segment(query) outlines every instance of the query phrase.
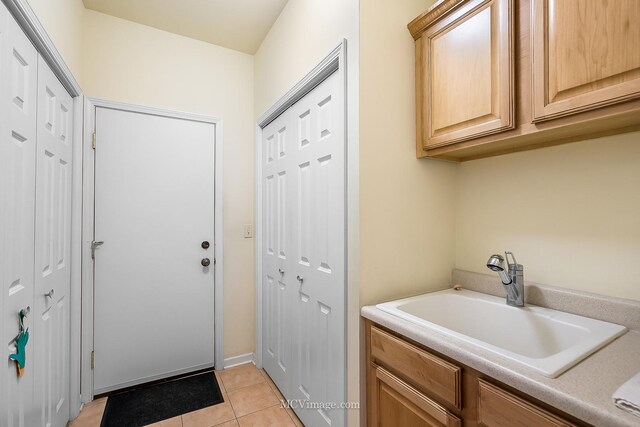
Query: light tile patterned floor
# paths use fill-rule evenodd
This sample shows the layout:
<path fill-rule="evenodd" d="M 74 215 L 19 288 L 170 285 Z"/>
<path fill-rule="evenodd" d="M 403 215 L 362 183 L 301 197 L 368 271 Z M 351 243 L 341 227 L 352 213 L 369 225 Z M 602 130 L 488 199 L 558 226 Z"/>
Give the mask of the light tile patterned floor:
<path fill-rule="evenodd" d="M 156 427 L 264 427 L 268 426 L 281 427 L 299 427 L 303 426 L 292 410 L 281 408 L 280 400 L 284 398 L 273 382 L 265 372 L 256 368 L 254 364 L 246 364 L 215 373 L 225 402 L 150 425 Z M 77 418 L 69 423 L 69 427 L 99 427 L 106 402 L 106 398 L 102 398 L 85 405 L 83 410 Z"/>

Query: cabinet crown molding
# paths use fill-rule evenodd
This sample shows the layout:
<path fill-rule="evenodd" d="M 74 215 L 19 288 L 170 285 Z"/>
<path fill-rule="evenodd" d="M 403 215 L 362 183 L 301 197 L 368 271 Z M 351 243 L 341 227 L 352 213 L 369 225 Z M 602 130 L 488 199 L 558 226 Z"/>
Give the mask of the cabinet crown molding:
<path fill-rule="evenodd" d="M 422 33 L 430 26 L 439 20 L 467 0 L 439 0 L 428 9 L 408 24 L 407 27 L 415 40 L 421 37 Z"/>

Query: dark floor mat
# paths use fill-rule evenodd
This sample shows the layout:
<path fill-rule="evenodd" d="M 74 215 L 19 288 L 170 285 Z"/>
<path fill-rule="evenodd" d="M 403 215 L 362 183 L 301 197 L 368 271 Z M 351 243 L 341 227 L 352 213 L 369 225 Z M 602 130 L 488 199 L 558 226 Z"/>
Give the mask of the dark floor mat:
<path fill-rule="evenodd" d="M 204 373 L 148 386 L 142 386 L 138 388 L 108 397 L 102 420 L 101 427 L 134 427 L 143 426 L 223 402 L 220 389 L 213 372 Z"/>

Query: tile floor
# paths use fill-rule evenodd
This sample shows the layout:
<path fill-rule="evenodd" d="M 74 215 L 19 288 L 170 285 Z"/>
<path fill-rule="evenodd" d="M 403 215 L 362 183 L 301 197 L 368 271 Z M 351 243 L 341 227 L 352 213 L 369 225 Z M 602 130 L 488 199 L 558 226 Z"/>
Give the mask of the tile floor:
<path fill-rule="evenodd" d="M 254 364 L 246 364 L 215 373 L 225 402 L 156 423 L 150 426 L 157 427 L 259 427 L 265 426 L 284 427 L 298 427 L 303 426 L 292 410 L 281 408 L 280 400 L 284 398 L 273 382 L 265 372 L 256 368 Z M 102 398 L 85 405 L 83 410 L 77 418 L 69 423 L 69 427 L 99 427 L 106 402 L 106 398 Z"/>

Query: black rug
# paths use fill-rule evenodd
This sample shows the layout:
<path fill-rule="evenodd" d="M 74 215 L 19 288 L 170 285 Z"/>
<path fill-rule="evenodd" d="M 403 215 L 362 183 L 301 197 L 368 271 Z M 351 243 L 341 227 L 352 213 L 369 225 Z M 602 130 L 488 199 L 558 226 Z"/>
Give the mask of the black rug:
<path fill-rule="evenodd" d="M 137 427 L 157 422 L 223 402 L 222 394 L 213 372 L 207 372 L 201 374 L 147 386 L 142 385 L 138 388 L 108 397 L 102 420 L 101 427 Z"/>

